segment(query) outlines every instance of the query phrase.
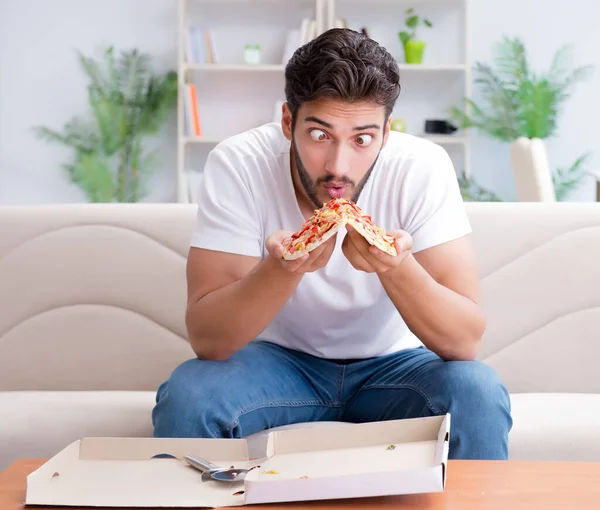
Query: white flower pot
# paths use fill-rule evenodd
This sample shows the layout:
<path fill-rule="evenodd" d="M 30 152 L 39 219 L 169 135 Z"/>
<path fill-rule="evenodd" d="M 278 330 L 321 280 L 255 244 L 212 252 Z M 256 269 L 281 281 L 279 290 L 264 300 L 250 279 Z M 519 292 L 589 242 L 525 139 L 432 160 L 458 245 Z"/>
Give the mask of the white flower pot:
<path fill-rule="evenodd" d="M 518 201 L 523 202 L 556 202 L 556 196 L 544 141 L 538 138 L 530 139 L 521 136 L 510 144 L 510 161 L 513 172 Z"/>

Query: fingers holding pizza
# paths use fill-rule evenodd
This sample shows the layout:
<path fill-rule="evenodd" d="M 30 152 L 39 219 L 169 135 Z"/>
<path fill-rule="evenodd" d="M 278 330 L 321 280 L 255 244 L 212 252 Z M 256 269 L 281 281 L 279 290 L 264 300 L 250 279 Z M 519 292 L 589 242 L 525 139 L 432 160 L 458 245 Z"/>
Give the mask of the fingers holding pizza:
<path fill-rule="evenodd" d="M 359 270 L 382 273 L 402 262 L 412 247 L 412 239 L 408 233 L 401 231 L 388 233 L 373 223 L 371 217 L 367 215 L 354 203 L 343 199 L 333 199 L 314 212 L 313 216 L 307 220 L 299 231 L 290 235 L 286 233 L 287 239 L 285 243 L 281 240 L 281 247 L 274 251 L 275 256 L 289 263 L 287 267 L 297 268 L 308 261 L 310 270 L 318 269 L 326 264 L 333 250 L 337 234 L 344 226 L 348 232 L 342 244 L 343 252 L 354 267 Z"/>
<path fill-rule="evenodd" d="M 294 250 L 291 243 L 294 243 L 294 232 L 283 230 L 270 235 L 266 242 L 266 247 L 270 255 L 279 261 L 282 267 L 288 271 L 294 273 L 303 273 L 315 271 L 325 266 L 329 260 L 335 246 L 336 237 L 335 233 L 331 234 L 324 240 L 318 244 L 314 243 L 308 249 Z"/>
<path fill-rule="evenodd" d="M 355 269 L 367 272 L 382 274 L 391 269 L 398 266 L 408 255 L 412 247 L 412 237 L 407 232 L 400 230 L 396 230 L 386 234 L 376 243 L 368 239 L 350 224 L 346 227 L 348 232 L 342 243 L 342 250 L 348 260 Z"/>

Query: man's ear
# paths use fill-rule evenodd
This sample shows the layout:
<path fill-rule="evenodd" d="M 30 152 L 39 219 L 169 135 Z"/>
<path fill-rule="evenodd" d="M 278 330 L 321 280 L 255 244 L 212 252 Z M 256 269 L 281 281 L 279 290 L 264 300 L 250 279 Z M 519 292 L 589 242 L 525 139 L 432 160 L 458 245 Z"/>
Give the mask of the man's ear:
<path fill-rule="evenodd" d="M 391 129 L 392 115 L 390 114 L 384 126 L 383 140 L 382 147 L 383 149 L 387 143 L 389 136 L 390 131 Z"/>
<path fill-rule="evenodd" d="M 292 139 L 292 130 L 293 132 L 292 123 L 292 113 L 290 107 L 286 101 L 282 106 L 282 121 L 281 119 L 282 129 L 283 133 L 286 138 L 291 141 Z"/>

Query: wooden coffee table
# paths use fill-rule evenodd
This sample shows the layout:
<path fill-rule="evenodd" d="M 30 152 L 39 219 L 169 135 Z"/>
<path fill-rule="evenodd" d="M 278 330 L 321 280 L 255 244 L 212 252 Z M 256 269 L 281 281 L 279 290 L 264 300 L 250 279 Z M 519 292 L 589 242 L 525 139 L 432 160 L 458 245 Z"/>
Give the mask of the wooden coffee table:
<path fill-rule="evenodd" d="M 302 509 L 331 509 L 354 508 L 368 510 L 374 509 L 449 510 L 520 510 L 524 509 L 563 510 L 571 509 L 582 510 L 600 510 L 600 463 L 535 462 L 513 461 L 502 462 L 486 461 L 449 461 L 446 491 L 442 493 L 319 502 L 248 506 L 253 510 L 275 510 L 287 508 Z M 26 476 L 43 463 L 46 459 L 23 459 L 14 463 L 0 474 L 0 510 L 19 510 L 23 508 Z"/>

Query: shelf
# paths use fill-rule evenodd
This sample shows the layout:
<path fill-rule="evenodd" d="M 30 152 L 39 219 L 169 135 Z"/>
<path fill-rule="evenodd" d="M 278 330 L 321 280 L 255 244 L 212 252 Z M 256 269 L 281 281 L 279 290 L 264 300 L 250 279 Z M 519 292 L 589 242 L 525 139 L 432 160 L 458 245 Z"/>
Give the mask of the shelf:
<path fill-rule="evenodd" d="M 406 71 L 426 72 L 427 71 L 433 72 L 448 71 L 458 71 L 462 72 L 467 70 L 467 66 L 463 64 L 413 64 L 399 63 L 398 65 L 401 72 Z"/>
<path fill-rule="evenodd" d="M 290 31 L 301 30 L 304 19 L 316 21 L 317 31 L 344 19 L 350 28 L 359 30 L 364 26 L 397 60 L 403 92 L 394 116 L 404 120 L 411 134 L 439 145 L 448 152 L 455 166 L 470 175 L 470 135 L 462 130 L 446 135 L 424 133 L 425 119 L 443 118 L 449 107 L 472 95 L 469 13 L 473 0 L 326 0 L 178 0 L 179 10 L 177 26 L 178 46 L 178 72 L 181 85 L 195 83 L 204 137 L 193 137 L 186 111 L 190 104 L 188 96 L 182 95 L 178 104 L 177 166 L 178 180 L 178 200 L 188 201 L 191 193 L 187 174 L 189 168 L 202 169 L 210 151 L 219 144 L 247 128 L 265 123 L 277 113 L 277 106 L 284 97 L 283 84 L 286 66 L 283 56 Z M 427 34 L 427 50 L 422 64 L 408 64 L 398 37 L 407 7 L 414 7 L 419 13 L 432 19 L 436 28 Z M 189 52 L 189 25 L 210 29 L 217 56 L 210 60 L 205 51 Z M 262 49 L 262 64 L 246 64 L 243 55 L 245 44 L 259 44 Z M 195 43 L 201 44 L 201 38 L 194 38 Z"/>
<path fill-rule="evenodd" d="M 258 65 L 236 64 L 183 64 L 183 70 L 214 72 L 285 72 L 285 66 L 280 64 L 262 64 Z M 467 66 L 463 64 L 411 64 L 399 63 L 398 65 L 401 72 L 409 71 L 422 72 L 459 72 L 466 71 Z"/>
<path fill-rule="evenodd" d="M 445 135 L 421 135 L 421 137 L 428 140 L 440 145 L 456 145 L 460 144 L 464 145 L 467 141 L 465 137 L 461 136 Z"/>
<path fill-rule="evenodd" d="M 184 144 L 217 144 L 226 139 L 228 137 L 187 137 L 183 139 Z"/>
<path fill-rule="evenodd" d="M 198 71 L 217 72 L 283 72 L 286 66 L 274 64 L 246 65 L 248 64 L 184 64 L 183 67 L 184 70 Z"/>

